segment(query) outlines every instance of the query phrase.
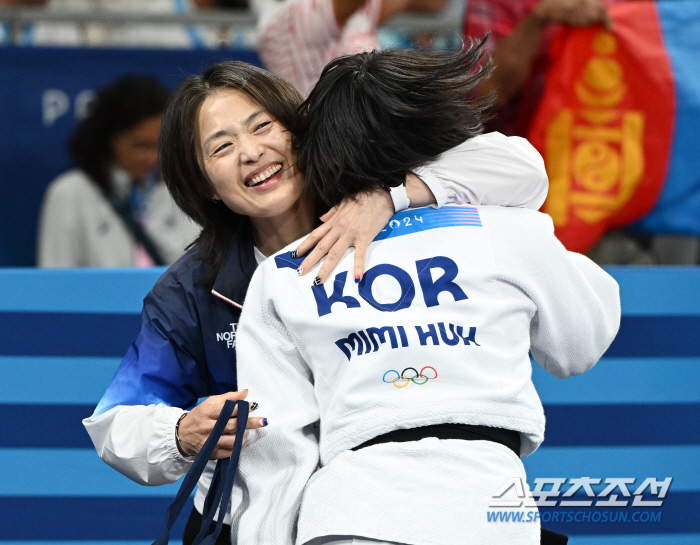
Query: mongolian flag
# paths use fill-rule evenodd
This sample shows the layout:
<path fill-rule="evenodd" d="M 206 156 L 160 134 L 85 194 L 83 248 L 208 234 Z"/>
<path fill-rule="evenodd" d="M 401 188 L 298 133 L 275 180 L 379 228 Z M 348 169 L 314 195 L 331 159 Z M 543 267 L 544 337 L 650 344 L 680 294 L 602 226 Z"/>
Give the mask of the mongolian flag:
<path fill-rule="evenodd" d="M 609 8 L 613 31 L 598 27 L 562 29 L 550 50 L 553 59 L 540 105 L 531 126 L 528 138 L 544 157 L 550 180 L 550 192 L 542 210 L 552 217 L 558 237 L 570 251 L 586 252 L 607 230 L 636 223 L 637 228 L 650 233 L 681 233 L 700 236 L 700 2 L 696 0 L 667 0 L 658 2 L 639 1 L 615 4 Z"/>

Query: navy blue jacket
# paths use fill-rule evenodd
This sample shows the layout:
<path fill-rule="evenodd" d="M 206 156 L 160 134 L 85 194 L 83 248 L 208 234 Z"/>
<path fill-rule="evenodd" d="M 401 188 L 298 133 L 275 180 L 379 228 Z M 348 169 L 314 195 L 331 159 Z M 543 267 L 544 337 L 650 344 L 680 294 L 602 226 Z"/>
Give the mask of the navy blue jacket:
<path fill-rule="evenodd" d="M 116 405 L 148 405 L 162 403 L 187 409 L 193 407 L 200 398 L 237 390 L 236 369 L 235 332 L 248 286 L 256 266 L 252 240 L 234 236 L 212 290 L 201 281 L 210 271 L 208 263 L 194 247 L 168 269 L 159 279 L 144 300 L 140 333 L 126 354 L 95 412 L 98 416 Z"/>

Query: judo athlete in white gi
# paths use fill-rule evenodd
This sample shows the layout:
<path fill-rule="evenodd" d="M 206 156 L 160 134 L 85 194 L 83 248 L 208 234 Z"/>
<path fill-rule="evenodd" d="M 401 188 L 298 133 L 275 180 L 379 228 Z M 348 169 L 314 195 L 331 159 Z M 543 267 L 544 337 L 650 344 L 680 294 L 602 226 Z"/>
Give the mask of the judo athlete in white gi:
<path fill-rule="evenodd" d="M 232 530 L 239 544 L 346 543 L 371 540 L 420 545 L 541 543 L 535 507 L 523 506 L 532 523 L 487 523 L 487 511 L 494 494 L 513 478 L 526 479 L 520 458 L 532 454 L 543 441 L 545 423 L 542 405 L 531 380 L 530 352 L 539 365 L 560 379 L 588 371 L 609 346 L 619 327 L 620 309 L 618 286 L 610 276 L 584 256 L 566 251 L 554 236 L 551 218 L 530 209 L 464 205 L 406 210 L 395 215 L 367 251 L 367 270 L 359 283 L 352 282 L 353 252 L 348 250 L 324 285 L 314 285 L 295 274 L 301 259 L 284 250 L 259 266 L 250 284 L 238 330 L 238 381 L 269 419 L 269 427 L 251 431 L 241 459 L 239 484 L 243 500 L 233 515 Z M 375 52 L 334 61 L 324 72 L 317 90 L 328 83 L 328 95 L 310 95 L 305 112 L 314 128 L 324 123 L 322 108 L 335 95 L 391 73 L 409 74 L 422 59 L 446 75 L 473 65 L 474 53 L 443 57 L 397 52 Z M 342 171 L 334 180 L 333 164 L 324 171 L 323 149 L 313 132 L 304 134 L 317 156 L 310 159 L 302 145 L 298 157 L 313 188 L 332 183 L 318 191 L 332 203 L 370 178 L 346 157 L 336 160 Z M 375 148 L 363 151 L 369 171 L 377 168 L 371 155 L 387 141 L 378 138 L 373 142 L 347 142 Z M 419 83 L 428 95 L 435 77 Z M 400 135 L 411 147 L 410 127 Z M 332 126 L 342 142 L 342 123 Z"/>

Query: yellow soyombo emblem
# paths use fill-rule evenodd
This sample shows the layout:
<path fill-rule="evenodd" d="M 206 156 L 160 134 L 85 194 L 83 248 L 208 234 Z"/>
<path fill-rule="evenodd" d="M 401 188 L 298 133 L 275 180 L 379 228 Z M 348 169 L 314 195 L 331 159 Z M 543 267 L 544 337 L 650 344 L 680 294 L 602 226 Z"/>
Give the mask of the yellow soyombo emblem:
<path fill-rule="evenodd" d="M 619 108 L 628 91 L 622 67 L 611 55 L 617 50 L 617 41 L 611 33 L 602 30 L 591 41 L 593 56 L 588 60 L 573 87 L 578 104 L 572 108 L 564 108 L 557 112 L 546 129 L 545 156 L 550 182 L 549 196 L 545 205 L 545 212 L 551 216 L 556 226 L 564 226 L 569 222 L 570 212 L 587 223 L 593 224 L 616 213 L 626 204 L 638 185 L 644 171 L 643 142 L 645 118 L 643 112 L 632 110 L 625 111 Z"/>

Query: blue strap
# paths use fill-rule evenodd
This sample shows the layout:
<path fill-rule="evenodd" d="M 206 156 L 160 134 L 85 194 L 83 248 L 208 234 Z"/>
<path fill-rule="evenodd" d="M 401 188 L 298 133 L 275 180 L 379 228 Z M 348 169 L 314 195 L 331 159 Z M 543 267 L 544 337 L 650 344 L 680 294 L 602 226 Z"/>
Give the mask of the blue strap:
<path fill-rule="evenodd" d="M 239 462 L 243 439 L 249 412 L 249 402 L 241 400 L 235 402 L 227 399 L 209 437 L 200 451 L 188 472 L 185 476 L 175 499 L 169 507 L 166 514 L 166 527 L 162 535 L 154 541 L 152 545 L 168 545 L 171 530 L 203 472 L 237 404 L 239 408 L 236 433 L 232 455 L 230 459 L 219 460 L 212 481 L 205 503 L 205 511 L 200 531 L 192 545 L 213 545 L 221 530 L 224 518 L 227 511 Z M 211 535 L 206 534 L 218 509 L 220 514 L 215 530 Z"/>
<path fill-rule="evenodd" d="M 207 494 L 203 507 L 203 511 L 202 515 L 203 519 L 207 518 L 210 511 L 214 508 L 215 504 L 218 505 L 213 494 Z M 222 464 L 217 463 L 210 484 L 210 490 L 213 488 L 218 487 L 221 479 Z"/>
<path fill-rule="evenodd" d="M 234 443 L 234 447 L 231 458 L 223 461 L 228 466 L 225 471 L 222 468 L 222 472 L 225 476 L 222 488 L 223 495 L 219 509 L 220 515 L 214 532 L 208 536 L 200 545 L 215 545 L 216 540 L 221 531 L 225 515 L 228 511 L 228 508 L 238 467 L 249 410 L 249 404 L 245 400 L 239 403 L 239 411 L 237 423 L 237 429 Z M 215 509 L 212 509 L 210 517 L 214 517 Z M 209 528 L 204 523 L 202 528 Z M 193 545 L 198 545 L 196 539 Z"/>

